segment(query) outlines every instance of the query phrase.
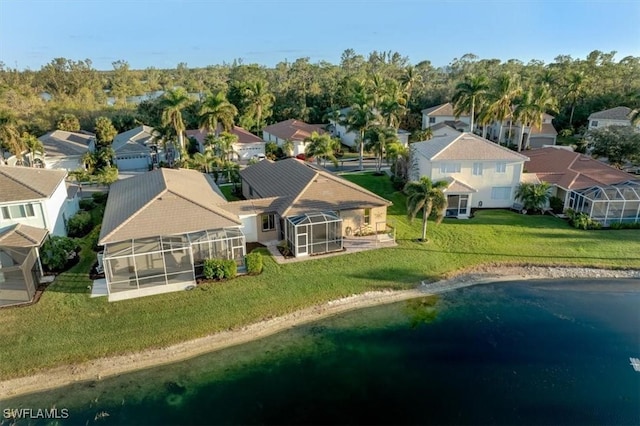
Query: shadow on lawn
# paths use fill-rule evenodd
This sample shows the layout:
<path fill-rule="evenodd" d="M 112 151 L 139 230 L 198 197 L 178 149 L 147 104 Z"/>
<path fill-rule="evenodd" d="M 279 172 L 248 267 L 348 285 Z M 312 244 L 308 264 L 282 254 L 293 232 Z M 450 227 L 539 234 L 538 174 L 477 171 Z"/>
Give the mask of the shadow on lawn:
<path fill-rule="evenodd" d="M 64 272 L 57 276 L 54 282 L 47 287 L 46 291 L 68 293 L 89 293 L 92 282 L 88 277 L 87 273 Z"/>
<path fill-rule="evenodd" d="M 352 278 L 376 280 L 389 282 L 384 285 L 384 289 L 402 290 L 408 289 L 407 285 L 414 285 L 424 280 L 430 281 L 439 279 L 440 275 L 431 275 L 425 272 L 424 274 L 409 272 L 406 269 L 394 267 L 382 267 L 374 268 L 372 267 L 362 272 L 345 274 Z"/>

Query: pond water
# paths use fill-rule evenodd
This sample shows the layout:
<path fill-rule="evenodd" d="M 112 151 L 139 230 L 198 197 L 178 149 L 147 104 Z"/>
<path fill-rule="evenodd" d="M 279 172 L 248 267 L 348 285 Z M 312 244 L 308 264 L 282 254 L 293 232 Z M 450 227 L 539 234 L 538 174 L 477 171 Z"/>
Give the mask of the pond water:
<path fill-rule="evenodd" d="M 312 324 L 301 326 L 265 339 L 182 362 L 6 401 L 0 404 L 3 408 L 67 408 L 70 416 L 59 424 L 475 424 L 640 424 L 640 374 L 631 367 L 629 357 L 640 358 L 640 280 L 591 281 L 537 281 L 488 284 L 457 290 L 435 298 L 426 298 L 355 311 Z M 27 424 L 50 424 L 50 420 L 31 421 Z"/>

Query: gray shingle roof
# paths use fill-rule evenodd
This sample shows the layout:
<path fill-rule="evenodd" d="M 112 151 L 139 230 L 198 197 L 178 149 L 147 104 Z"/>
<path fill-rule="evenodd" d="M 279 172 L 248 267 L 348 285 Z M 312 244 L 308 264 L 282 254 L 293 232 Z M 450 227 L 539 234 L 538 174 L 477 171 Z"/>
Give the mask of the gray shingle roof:
<path fill-rule="evenodd" d="M 428 108 L 421 110 L 422 114 L 427 115 L 432 117 L 441 116 L 455 116 L 454 110 L 454 106 L 449 102 L 442 104 L 438 105 Z M 465 116 L 468 114 L 461 114 L 461 116 Z"/>
<path fill-rule="evenodd" d="M 0 169 L 0 202 L 7 202 L 28 200 L 41 199 L 50 197 L 58 186 L 65 178 L 67 174 L 66 171 L 23 167 L 2 166 Z"/>
<path fill-rule="evenodd" d="M 426 158 L 430 161 L 445 161 L 449 160 L 460 161 L 468 160 L 523 161 L 528 160 L 528 157 L 496 144 L 472 133 L 459 133 L 455 134 L 446 134 L 442 136 L 437 136 L 430 140 L 422 142 L 416 142 L 411 145 L 412 149 Z"/>
<path fill-rule="evenodd" d="M 11 247 L 39 247 L 48 233 L 46 229 L 34 227 L 22 224 L 16 224 L 0 232 L 0 246 Z"/>
<path fill-rule="evenodd" d="M 337 176 L 325 170 L 295 159 L 289 159 L 275 162 L 266 160 L 248 167 L 240 172 L 242 179 L 253 188 L 254 193 L 260 197 L 281 197 L 278 202 L 277 211 L 281 216 L 285 216 L 316 211 L 328 211 L 389 205 L 392 203 L 359 186 Z"/>
<path fill-rule="evenodd" d="M 137 176 L 119 181 L 112 185 L 104 215 L 100 236 L 100 244 L 161 235 L 172 235 L 241 225 L 238 216 L 220 207 L 227 202 L 221 195 L 215 184 L 208 176 L 193 170 L 175 170 L 162 168 Z"/>
<path fill-rule="evenodd" d="M 59 130 L 55 130 L 37 138 L 43 143 L 45 155 L 49 157 L 58 157 L 82 155 L 88 151 L 90 141 L 96 138 L 91 134 L 78 133 Z"/>
<path fill-rule="evenodd" d="M 593 113 L 588 117 L 589 120 L 596 119 L 626 120 L 628 120 L 631 109 L 627 107 L 623 106 L 613 108 Z"/>
<path fill-rule="evenodd" d="M 153 142 L 155 131 L 152 127 L 143 125 L 117 135 L 113 141 L 112 147 L 116 153 L 120 155 L 124 154 L 145 153 L 151 152 L 148 145 Z"/>

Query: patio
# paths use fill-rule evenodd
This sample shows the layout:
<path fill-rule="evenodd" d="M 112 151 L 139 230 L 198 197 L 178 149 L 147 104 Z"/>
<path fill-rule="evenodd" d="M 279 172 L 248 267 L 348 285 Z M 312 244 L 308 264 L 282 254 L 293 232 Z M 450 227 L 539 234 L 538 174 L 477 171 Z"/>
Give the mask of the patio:
<path fill-rule="evenodd" d="M 573 190 L 569 195 L 569 202 L 567 207 L 579 212 L 588 214 L 591 219 L 600 223 L 605 227 L 615 223 L 636 223 L 640 221 L 640 182 L 636 181 L 629 181 L 623 183 L 606 186 L 594 186 L 589 188 L 578 190 Z"/>

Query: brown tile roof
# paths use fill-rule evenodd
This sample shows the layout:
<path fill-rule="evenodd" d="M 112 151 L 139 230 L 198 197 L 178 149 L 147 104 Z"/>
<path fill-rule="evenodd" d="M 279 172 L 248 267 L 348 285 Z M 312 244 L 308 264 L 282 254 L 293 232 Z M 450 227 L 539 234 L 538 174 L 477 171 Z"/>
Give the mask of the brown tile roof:
<path fill-rule="evenodd" d="M 24 248 L 29 247 L 39 247 L 42 243 L 48 233 L 46 229 L 34 227 L 22 224 L 16 224 L 0 232 L 0 246 L 11 247 L 20 247 Z"/>
<path fill-rule="evenodd" d="M 588 117 L 589 120 L 594 119 L 600 119 L 623 120 L 628 120 L 631 110 L 630 108 L 623 106 L 613 108 L 593 113 Z"/>
<path fill-rule="evenodd" d="M 45 156 L 53 157 L 82 155 L 88 151 L 90 141 L 95 139 L 95 136 L 91 134 L 78 133 L 59 130 L 55 130 L 37 138 L 43 143 Z"/>
<path fill-rule="evenodd" d="M 161 235 L 172 235 L 241 225 L 238 216 L 220 207 L 227 202 L 215 184 L 208 176 L 193 170 L 177 170 L 162 168 L 138 176 L 118 181 L 111 187 L 100 233 L 100 244 Z"/>
<path fill-rule="evenodd" d="M 253 188 L 256 194 L 261 197 L 282 197 L 278 202 L 277 212 L 282 216 L 286 216 L 317 211 L 329 211 L 390 205 L 391 202 L 363 188 L 325 170 L 295 159 L 288 159 L 276 162 L 266 160 L 250 166 L 240 172 L 242 179 Z"/>
<path fill-rule="evenodd" d="M 563 149 L 549 147 L 528 151 L 530 160 L 525 163 L 526 170 L 537 175 L 539 179 L 561 187 L 565 189 L 581 189 L 597 185 L 608 185 L 635 179 L 633 175 L 621 171 L 585 155 Z"/>
<path fill-rule="evenodd" d="M 262 139 L 239 126 L 234 126 L 230 133 L 236 135 L 238 138 L 238 143 L 242 144 L 247 143 L 265 143 Z M 196 129 L 194 130 L 186 130 L 187 137 L 192 137 L 196 139 L 199 143 L 204 145 L 205 139 L 208 134 L 208 131 L 201 129 Z M 222 132 L 222 127 L 223 126 L 219 125 L 219 131 Z"/>
<path fill-rule="evenodd" d="M 454 107 L 452 103 L 449 102 L 442 104 L 431 107 L 421 110 L 421 113 L 432 117 L 441 116 L 455 116 Z M 469 116 L 468 112 L 460 115 L 463 116 Z"/>
<path fill-rule="evenodd" d="M 458 161 L 468 160 L 503 161 L 520 161 L 527 160 L 528 157 L 492 142 L 474 134 L 466 132 L 462 133 L 457 132 L 435 137 L 430 140 L 411 144 L 411 148 L 431 161 L 445 161 L 449 160 Z"/>
<path fill-rule="evenodd" d="M 0 168 L 0 202 L 8 202 L 41 199 L 50 197 L 58 186 L 66 177 L 66 171 L 13 166 L 4 166 Z"/>
<path fill-rule="evenodd" d="M 323 124 L 308 124 L 302 121 L 293 119 L 288 120 L 273 124 L 264 128 L 263 131 L 284 140 L 289 139 L 295 141 L 301 141 L 310 136 L 313 132 L 324 133 Z"/>

